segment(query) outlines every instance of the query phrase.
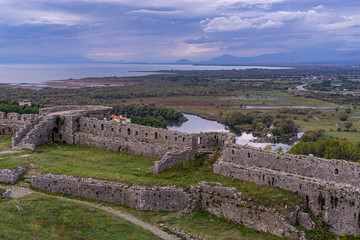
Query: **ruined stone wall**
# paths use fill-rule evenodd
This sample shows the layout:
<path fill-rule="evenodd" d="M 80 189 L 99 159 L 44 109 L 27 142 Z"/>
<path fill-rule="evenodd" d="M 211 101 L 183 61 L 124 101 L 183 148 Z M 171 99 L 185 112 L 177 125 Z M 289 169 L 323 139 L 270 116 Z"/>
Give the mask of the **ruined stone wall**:
<path fill-rule="evenodd" d="M 0 124 L 24 124 L 29 123 L 37 118 L 38 118 L 38 114 L 21 114 L 21 115 L 17 113 L 9 113 L 7 114 L 3 112 L 0 112 Z"/>
<path fill-rule="evenodd" d="M 235 145 L 231 145 L 223 149 L 223 161 L 248 167 L 249 166 L 253 166 L 276 170 L 309 177 L 314 177 L 325 180 L 346 183 L 356 186 L 360 186 L 360 164 L 342 160 L 330 160 L 307 156 L 294 155 L 290 154 L 272 152 L 254 148 Z"/>
<path fill-rule="evenodd" d="M 188 134 L 180 132 L 163 129 L 155 128 L 133 124 L 121 124 L 116 122 L 110 121 L 105 121 L 92 118 L 80 118 L 79 125 L 80 125 L 79 130 L 83 132 L 86 132 L 106 137 L 113 138 L 115 137 L 125 139 L 160 144 L 164 146 L 172 146 L 181 148 L 190 147 L 192 146 L 192 136 Z"/>
<path fill-rule="evenodd" d="M 103 149 L 113 151 L 123 152 L 131 154 L 140 155 L 159 158 L 163 157 L 167 152 L 176 149 L 173 147 L 165 147 L 159 144 L 156 144 L 120 138 L 113 138 L 101 136 L 89 133 L 79 132 L 74 133 L 74 141 L 73 143 L 78 145 Z"/>
<path fill-rule="evenodd" d="M 218 183 L 210 183 L 202 182 L 188 190 L 174 186 L 156 186 L 150 187 L 138 185 L 129 185 L 117 182 L 111 182 L 86 178 L 77 178 L 72 176 L 45 174 L 40 174 L 32 177 L 32 187 L 47 191 L 83 197 L 122 205 L 134 208 L 140 210 L 163 211 L 194 210 L 204 210 L 220 217 L 224 217 L 233 222 L 262 231 L 268 232 L 278 236 L 299 239 L 303 239 L 304 233 L 299 231 L 291 225 L 297 221 L 297 211 L 291 213 L 287 216 L 282 215 L 275 210 L 259 206 L 255 206 L 250 199 L 241 199 L 241 193 L 237 192 L 234 188 L 227 188 Z"/>
<path fill-rule="evenodd" d="M 114 137 L 150 143 L 159 144 L 168 147 L 186 148 L 189 147 L 196 149 L 203 149 L 207 150 L 211 149 L 222 148 L 226 140 L 230 135 L 226 133 L 211 133 L 189 134 L 181 132 L 144 126 L 135 124 L 121 124 L 116 122 L 100 120 L 93 118 L 88 118 L 82 117 L 79 121 L 78 131 L 86 132 L 106 137 L 114 138 Z"/>
<path fill-rule="evenodd" d="M 0 124 L 0 134 L 14 135 L 20 130 L 21 126 L 22 125 L 14 124 Z"/>
<path fill-rule="evenodd" d="M 350 184 L 310 177 L 289 172 L 274 170 L 266 167 L 270 165 L 258 166 L 259 162 L 255 157 L 253 166 L 243 164 L 242 160 L 232 156 L 237 154 L 235 149 L 225 149 L 224 154 L 214 165 L 214 173 L 246 181 L 253 182 L 260 185 L 267 185 L 293 191 L 301 196 L 305 199 L 307 207 L 309 207 L 316 216 L 321 218 L 325 221 L 330 224 L 332 232 L 338 234 L 346 233 L 356 235 L 360 234 L 360 191 L 355 187 Z M 271 157 L 259 161 L 271 161 Z M 245 157 L 248 158 L 248 152 L 246 152 Z M 254 152 L 250 152 L 250 158 Z M 289 161 L 286 157 L 282 159 Z M 312 164 L 311 160 L 308 164 Z M 233 155 L 232 150 L 235 150 Z"/>
<path fill-rule="evenodd" d="M 0 169 L 0 182 L 14 184 L 23 173 L 25 172 L 25 168 L 20 166 L 16 168 L 11 170 L 7 169 Z"/>
<path fill-rule="evenodd" d="M 48 115 L 52 113 L 61 112 L 67 112 L 71 111 L 86 112 L 87 116 L 91 117 L 95 117 L 101 119 L 107 118 L 111 115 L 110 114 L 111 107 L 107 107 L 98 105 L 66 105 L 62 106 L 58 106 L 47 108 L 43 108 L 39 110 L 39 115 L 44 116 Z"/>
<path fill-rule="evenodd" d="M 199 185 L 201 196 L 200 204 L 202 209 L 211 213 L 219 217 L 224 217 L 229 220 L 236 223 L 265 232 L 271 233 L 278 236 L 297 239 L 305 239 L 305 234 L 291 225 L 296 223 L 296 211 L 288 216 L 281 215 L 275 210 L 256 205 L 250 201 L 242 198 L 241 193 L 236 191 L 236 189 L 224 187 L 218 183 L 211 183 L 201 182 Z"/>
<path fill-rule="evenodd" d="M 12 198 L 12 194 L 11 190 L 7 189 L 6 191 L 1 194 L 0 195 L 0 199 Z"/>
<path fill-rule="evenodd" d="M 88 178 L 76 178 L 71 176 L 61 175 L 44 174 L 40 175 L 32 176 L 32 187 L 47 191 L 60 193 L 83 197 L 128 206 L 140 210 L 165 211 L 173 211 L 185 209 L 189 203 L 189 194 L 187 193 L 181 188 L 173 186 L 159 186 L 149 187 L 133 184 L 135 185 L 130 185 L 114 182 L 110 182 Z"/>
<path fill-rule="evenodd" d="M 162 158 L 161 161 L 155 161 L 154 165 L 155 166 L 150 169 L 150 171 L 157 174 L 165 170 L 171 169 L 171 168 L 184 162 L 194 158 L 196 156 L 197 152 L 191 148 L 186 148 L 186 149 L 167 152 Z"/>

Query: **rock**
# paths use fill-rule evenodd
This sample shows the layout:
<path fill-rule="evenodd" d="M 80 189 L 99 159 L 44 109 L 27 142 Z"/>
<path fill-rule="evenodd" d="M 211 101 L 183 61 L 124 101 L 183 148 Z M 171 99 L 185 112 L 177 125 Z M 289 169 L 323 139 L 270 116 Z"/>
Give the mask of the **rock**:
<path fill-rule="evenodd" d="M 316 226 L 316 225 L 311 219 L 309 214 L 308 213 L 300 212 L 298 214 L 298 220 L 299 224 L 305 228 L 306 229 L 310 230 L 315 228 Z"/>

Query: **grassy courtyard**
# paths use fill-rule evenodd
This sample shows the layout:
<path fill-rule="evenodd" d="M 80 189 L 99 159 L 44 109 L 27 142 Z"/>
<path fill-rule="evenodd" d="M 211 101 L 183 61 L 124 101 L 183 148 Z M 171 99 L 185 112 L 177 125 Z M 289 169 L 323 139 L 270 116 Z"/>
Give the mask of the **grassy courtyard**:
<path fill-rule="evenodd" d="M 188 188 L 192 185 L 198 184 L 200 181 L 219 182 L 228 187 L 234 187 L 246 197 L 253 199 L 254 203 L 268 207 L 276 208 L 280 211 L 287 211 L 302 201 L 300 197 L 289 191 L 254 184 L 214 174 L 212 171 L 212 165 L 219 155 L 216 155 L 212 158 L 205 156 L 187 162 L 170 170 L 156 175 L 148 171 L 158 159 L 121 153 L 74 145 L 62 144 L 52 144 L 38 147 L 35 151 L 23 151 L 15 153 L 0 154 L 0 168 L 14 168 L 18 166 L 22 166 L 29 167 L 31 163 L 37 172 L 45 173 L 64 174 L 80 177 L 90 177 L 99 179 L 110 180 L 125 182 L 130 184 L 135 183 L 149 185 L 165 185 L 172 184 Z M 5 140 L 0 146 L 8 144 Z"/>

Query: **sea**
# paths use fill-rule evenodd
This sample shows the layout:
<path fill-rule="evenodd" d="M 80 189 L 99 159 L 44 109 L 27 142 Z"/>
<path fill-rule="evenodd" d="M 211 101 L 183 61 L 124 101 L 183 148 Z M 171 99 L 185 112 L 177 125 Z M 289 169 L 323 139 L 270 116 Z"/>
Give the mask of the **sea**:
<path fill-rule="evenodd" d="M 167 64 L 120 64 L 98 63 L 75 63 L 73 64 L 0 64 L 0 83 L 35 83 L 37 84 L 49 81 L 55 80 L 76 79 L 90 77 L 110 77 L 115 76 L 119 77 L 130 76 L 138 76 L 150 74 L 152 72 L 164 70 L 230 70 L 234 69 L 238 70 L 245 69 L 288 69 L 285 67 L 249 66 L 225 66 L 189 65 Z"/>

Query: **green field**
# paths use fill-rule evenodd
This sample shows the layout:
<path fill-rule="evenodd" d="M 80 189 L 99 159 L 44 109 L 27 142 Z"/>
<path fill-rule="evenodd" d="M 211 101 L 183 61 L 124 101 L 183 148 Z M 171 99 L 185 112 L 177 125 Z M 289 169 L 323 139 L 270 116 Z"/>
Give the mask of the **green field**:
<path fill-rule="evenodd" d="M 40 194 L 31 194 L 19 199 L 12 199 L 0 200 L 0 213 L 1 217 L 0 232 L 0 239 L 30 239 L 90 239 L 104 239 L 113 240 L 121 239 L 125 240 L 132 239 L 140 240 L 161 239 L 152 233 L 123 219 L 122 218 L 98 209 L 91 209 L 91 207 L 85 205 Z M 20 206 L 22 210 L 18 211 L 15 205 Z"/>

